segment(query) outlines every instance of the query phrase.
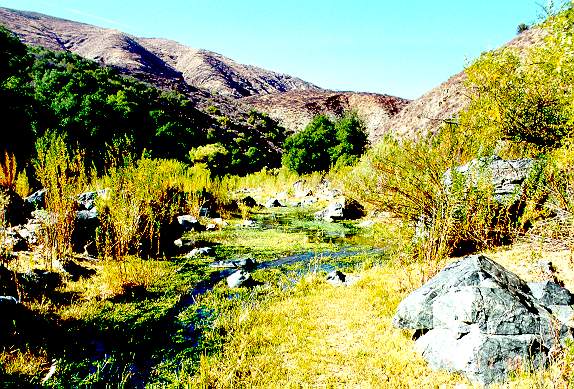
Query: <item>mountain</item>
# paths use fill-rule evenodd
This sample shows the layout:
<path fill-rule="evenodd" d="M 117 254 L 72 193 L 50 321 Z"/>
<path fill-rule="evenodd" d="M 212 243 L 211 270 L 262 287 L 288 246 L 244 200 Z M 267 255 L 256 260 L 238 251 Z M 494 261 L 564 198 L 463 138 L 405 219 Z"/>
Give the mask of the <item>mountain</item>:
<path fill-rule="evenodd" d="M 462 110 L 466 108 L 469 102 L 465 89 L 466 75 L 464 71 L 453 76 L 446 81 L 412 102 L 402 110 L 385 122 L 371 137 L 375 141 L 388 132 L 392 132 L 400 136 L 414 136 L 423 132 L 436 130 L 446 121 L 455 117 Z M 539 28 L 532 28 L 521 33 L 502 47 L 514 47 L 521 51 L 540 42 L 543 38 L 545 32 Z"/>
<path fill-rule="evenodd" d="M 388 121 L 409 104 L 409 100 L 391 96 L 371 93 L 343 92 L 327 91 L 305 90 L 254 96 L 241 99 L 246 104 L 255 108 L 259 111 L 266 112 L 283 126 L 296 131 L 302 130 L 316 114 L 324 114 L 333 117 L 342 115 L 346 111 L 355 111 L 365 122 L 370 140 L 374 139 Z"/>
<path fill-rule="evenodd" d="M 192 48 L 171 40 L 152 38 L 140 38 L 118 31 L 53 17 L 37 13 L 0 8 L 0 24 L 15 33 L 24 43 L 60 51 L 69 51 L 102 64 L 115 67 L 125 74 L 130 75 L 164 89 L 175 89 L 187 95 L 199 109 L 207 109 L 215 105 L 222 114 L 239 121 L 252 108 L 269 113 L 271 117 L 281 122 L 288 130 L 297 131 L 304 127 L 314 115 L 322 113 L 332 116 L 339 115 L 344 110 L 352 109 L 357 111 L 367 124 L 370 134 L 380 133 L 388 120 L 407 104 L 408 100 L 385 95 L 365 93 L 328 91 L 296 77 L 267 70 L 254 66 L 241 64 L 220 54 L 205 50 Z"/>
<path fill-rule="evenodd" d="M 117 30 L 107 29 L 36 13 L 0 8 L 0 24 L 17 34 L 24 43 L 56 50 L 67 50 L 106 65 L 115 66 L 135 75 L 147 74 L 167 84 L 176 84 L 183 80 L 190 86 L 236 98 L 240 97 L 293 90 L 321 89 L 298 78 L 248 65 L 243 65 L 221 55 L 210 51 L 191 48 L 170 40 L 150 38 L 140 38 L 129 35 Z"/>

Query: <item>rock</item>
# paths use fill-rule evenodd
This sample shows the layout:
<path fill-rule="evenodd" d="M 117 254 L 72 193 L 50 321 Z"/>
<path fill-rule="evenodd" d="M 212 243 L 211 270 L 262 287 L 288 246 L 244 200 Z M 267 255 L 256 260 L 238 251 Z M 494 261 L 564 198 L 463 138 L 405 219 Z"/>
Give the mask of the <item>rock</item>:
<path fill-rule="evenodd" d="M 253 220 L 247 219 L 249 220 L 243 220 L 243 221 L 241 225 L 243 227 L 249 228 L 253 228 L 257 226 L 256 222 Z"/>
<path fill-rule="evenodd" d="M 557 305 L 570 305 L 574 304 L 574 296 L 571 292 L 554 282 L 550 281 L 544 281 L 542 282 L 538 282 L 528 283 L 531 293 L 538 302 L 544 306 Z"/>
<path fill-rule="evenodd" d="M 82 193 L 77 196 L 78 208 L 79 211 L 88 211 L 96 208 L 96 200 L 100 197 L 104 197 L 108 194 L 108 189 L 103 189 L 101 190 Z"/>
<path fill-rule="evenodd" d="M 419 339 L 416 346 L 431 367 L 461 373 L 473 381 L 485 385 L 506 379 L 509 372 L 519 367 L 525 367 L 524 362 L 538 368 L 547 360 L 549 350 L 557 348 L 556 340 L 562 344 L 573 339 L 571 325 L 572 313 L 570 305 L 573 301 L 571 292 L 549 281 L 528 284 L 495 262 L 482 255 L 471 255 L 450 264 L 424 285 L 407 296 L 399 305 L 393 322 L 396 327 L 414 330 Z"/>
<path fill-rule="evenodd" d="M 205 227 L 192 215 L 182 215 L 177 217 L 177 223 L 181 231 L 181 233 L 193 231 L 197 232 L 204 231 Z"/>
<path fill-rule="evenodd" d="M 450 372 L 463 372 L 471 381 L 483 385 L 488 385 L 494 382 L 506 379 L 510 371 L 521 369 L 529 370 L 529 366 L 525 365 L 525 358 L 532 356 L 526 363 L 535 368 L 541 367 L 544 360 L 540 351 L 545 349 L 539 343 L 536 335 L 532 334 L 510 336 L 506 335 L 491 335 L 483 334 L 476 325 L 471 325 L 468 332 L 462 336 L 446 329 L 433 329 L 416 340 L 416 349 L 425 359 L 434 370 L 444 369 Z"/>
<path fill-rule="evenodd" d="M 179 238 L 174 241 L 174 246 L 180 249 L 191 248 L 197 243 L 194 241 L 196 240 Z"/>
<path fill-rule="evenodd" d="M 355 276 L 345 274 L 338 270 L 333 270 L 327 274 L 326 278 L 326 282 L 334 286 L 348 286 L 354 284 L 359 278 Z"/>
<path fill-rule="evenodd" d="M 221 261 L 213 262 L 209 267 L 220 268 L 236 268 L 250 270 L 254 269 L 256 267 L 256 263 L 253 259 L 249 258 L 241 258 L 243 259 L 238 259 L 226 261 Z"/>
<path fill-rule="evenodd" d="M 329 273 L 328 273 L 326 277 L 326 281 L 330 284 L 336 286 L 345 284 L 346 276 L 345 274 L 340 271 L 336 270 L 334 270 Z"/>
<path fill-rule="evenodd" d="M 251 196 L 247 196 L 242 199 L 241 199 L 240 203 L 246 206 L 251 208 L 257 206 L 257 204 L 256 200 L 252 197 Z"/>
<path fill-rule="evenodd" d="M 554 316 L 558 321 L 566 326 L 574 328 L 574 307 L 567 305 L 549 305 L 548 307 Z"/>
<path fill-rule="evenodd" d="M 487 257 L 480 255 L 472 255 L 450 264 L 424 285 L 407 296 L 399 305 L 393 321 L 394 325 L 400 328 L 419 329 L 433 329 L 432 305 L 437 297 L 443 295 L 457 287 L 472 286 L 500 285 L 517 294 L 527 296 L 530 290 L 527 284 L 518 277 Z"/>
<path fill-rule="evenodd" d="M 251 277 L 250 273 L 242 269 L 240 269 L 235 272 L 229 276 L 228 276 L 226 280 L 229 288 L 237 288 L 246 286 L 250 285 Z"/>
<path fill-rule="evenodd" d="M 19 251 L 23 251 L 28 249 L 28 243 L 17 231 L 16 227 L 8 229 L 0 229 L 0 247 L 4 252 Z"/>
<path fill-rule="evenodd" d="M 265 203 L 265 207 L 268 208 L 280 207 L 284 207 L 284 205 L 276 198 L 271 198 Z"/>
<path fill-rule="evenodd" d="M 212 249 L 211 247 L 204 247 L 200 248 L 195 248 L 185 255 L 186 258 L 190 258 L 201 255 L 208 255 L 211 253 Z"/>
<path fill-rule="evenodd" d="M 338 220 L 352 220 L 360 218 L 365 216 L 364 207 L 356 201 L 352 199 L 345 199 L 331 203 L 328 207 L 321 211 L 315 212 L 315 219 L 320 220 L 328 221 L 330 222 Z"/>
<path fill-rule="evenodd" d="M 35 192 L 29 196 L 25 198 L 24 199 L 25 203 L 33 210 L 41 209 L 45 208 L 45 205 L 46 189 L 42 189 Z"/>
<path fill-rule="evenodd" d="M 19 304 L 19 302 L 17 298 L 13 296 L 0 296 L 0 307 L 3 306 L 15 305 Z"/>
<path fill-rule="evenodd" d="M 302 206 L 308 206 L 316 203 L 317 202 L 317 198 L 313 197 L 305 197 L 300 201 L 299 205 Z"/>
<path fill-rule="evenodd" d="M 76 224 L 72 236 L 72 245 L 75 252 L 89 252 L 91 255 L 96 253 L 95 246 L 96 232 L 100 224 L 97 210 L 94 205 L 91 209 L 77 211 L 75 220 Z"/>
<path fill-rule="evenodd" d="M 331 204 L 326 208 L 322 210 L 315 213 L 315 219 L 320 220 L 331 222 L 338 220 L 342 220 L 344 217 L 344 205 L 340 202 L 336 202 Z"/>
<path fill-rule="evenodd" d="M 489 177 L 493 187 L 494 198 L 500 202 L 512 199 L 518 194 L 522 184 L 528 176 L 534 164 L 534 160 L 530 159 L 504 160 L 497 156 L 489 158 L 484 158 L 477 160 L 473 160 L 465 165 L 457 167 L 455 170 L 464 176 L 470 185 L 475 185 L 480 177 Z M 452 173 L 450 169 L 443 175 L 443 185 L 448 188 L 452 185 Z"/>

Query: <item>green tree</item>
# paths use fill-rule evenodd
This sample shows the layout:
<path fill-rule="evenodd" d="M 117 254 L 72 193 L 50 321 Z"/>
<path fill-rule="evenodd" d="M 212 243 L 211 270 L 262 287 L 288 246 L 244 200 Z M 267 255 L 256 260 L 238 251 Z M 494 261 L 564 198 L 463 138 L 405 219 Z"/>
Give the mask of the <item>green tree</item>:
<path fill-rule="evenodd" d="M 283 164 L 292 170 L 300 174 L 305 174 L 315 171 L 325 171 L 335 164 L 342 165 L 349 165 L 355 162 L 359 156 L 363 154 L 368 143 L 364 124 L 358 117 L 356 113 L 348 113 L 334 122 L 324 115 L 316 116 L 304 130 L 287 138 L 284 144 Z"/>

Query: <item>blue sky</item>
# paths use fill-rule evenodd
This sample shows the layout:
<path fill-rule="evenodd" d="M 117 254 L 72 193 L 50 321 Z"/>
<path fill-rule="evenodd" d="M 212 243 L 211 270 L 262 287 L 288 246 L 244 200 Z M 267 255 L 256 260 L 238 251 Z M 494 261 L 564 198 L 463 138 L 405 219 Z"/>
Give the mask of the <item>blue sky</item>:
<path fill-rule="evenodd" d="M 172 0 L 154 1 L 138 0 L 0 0 L 0 6 L 35 11 L 69 19 L 121 30 L 137 36 L 170 38 L 191 46 L 215 51 L 241 62 L 297 76 L 325 88 L 385 93 L 413 99 L 464 68 L 465 64 L 483 51 L 497 47 L 515 36 L 517 25 L 522 22 L 530 24 L 538 20 L 546 0 L 484 0 L 480 1 L 428 0 L 395 1 L 377 0 Z"/>

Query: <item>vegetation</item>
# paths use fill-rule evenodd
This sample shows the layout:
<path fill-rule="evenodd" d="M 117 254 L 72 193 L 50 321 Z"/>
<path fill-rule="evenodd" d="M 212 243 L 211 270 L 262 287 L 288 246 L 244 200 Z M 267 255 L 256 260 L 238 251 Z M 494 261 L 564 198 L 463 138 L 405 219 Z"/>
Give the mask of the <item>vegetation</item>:
<path fill-rule="evenodd" d="M 15 154 L 18 160 L 28 160 L 32 155 L 35 140 L 52 130 L 58 130 L 65 136 L 70 146 L 83 150 L 86 166 L 94 166 L 103 171 L 105 155 L 101 151 L 112 145 L 117 149 L 139 157 L 145 151 L 150 157 L 185 160 L 191 148 L 213 144 L 215 139 L 225 150 L 225 158 L 217 161 L 217 165 L 209 166 L 217 174 L 233 173 L 244 174 L 259 170 L 265 166 L 272 168 L 280 165 L 280 148 L 284 138 L 284 130 L 267 116 L 256 112 L 247 113 L 240 123 L 235 123 L 230 119 L 206 114 L 196 109 L 187 97 L 175 91 L 164 92 L 136 80 L 123 76 L 111 68 L 102 66 L 67 52 L 56 52 L 24 46 L 9 32 L 0 27 L 0 46 L 2 69 L 0 79 L 0 112 L 6 123 L 10 123 L 12 132 L 20 136 L 3 138 L 0 148 Z M 207 113 L 215 114 L 212 108 Z"/>
<path fill-rule="evenodd" d="M 2 140 L 6 152 L 0 165 L 0 209 L 13 207 L 9 193 L 27 194 L 39 185 L 47 189 L 45 213 L 39 212 L 42 262 L 34 253 L 12 253 L 7 229 L 0 229 L 0 256 L 12 275 L 56 274 L 60 283 L 41 285 L 36 293 L 17 282 L 20 300 L 14 320 L 0 317 L 0 380 L 4 385 L 89 386 L 236 387 L 370 385 L 374 387 L 418 387 L 466 384 L 465 378 L 431 370 L 413 351 L 411 335 L 392 327 L 390 320 L 400 300 L 432 275 L 454 255 L 481 250 L 528 280 L 540 277 L 533 269 L 540 258 L 549 258 L 561 269 L 566 287 L 574 287 L 572 264 L 574 196 L 574 154 L 572 98 L 574 12 L 568 9 L 545 22 L 549 33 L 542 44 L 518 54 L 513 48 L 485 54 L 467 69 L 470 105 L 458 118 L 434 133 L 412 139 L 386 138 L 365 153 L 367 142 L 363 124 L 353 112 L 335 120 L 318 115 L 305 130 L 284 140 L 283 167 L 279 168 L 284 132 L 268 116 L 251 111 L 240 126 L 213 105 L 202 114 L 182 94 L 162 92 L 69 54 L 26 48 L 5 30 L 0 31 L 0 99 L 0 113 L 14 122 L 14 128 L 29 136 Z M 522 191 L 507 202 L 494 197 L 489 172 L 480 171 L 479 179 L 468 179 L 455 168 L 473 160 L 486 161 L 496 155 L 508 158 L 535 157 L 537 161 Z M 78 193 L 98 189 L 96 251 L 80 255 L 70 242 L 77 227 Z M 572 347 L 564 347 L 543 372 L 517 374 L 510 385 L 570 387 L 574 380 Z M 341 188 L 372 208 L 368 224 L 352 221 L 328 223 L 313 217 L 334 198 L 324 191 Z M 220 261 L 248 258 L 260 264 L 251 271 L 254 287 L 230 289 L 224 279 L 235 269 L 219 268 Z M 191 213 L 210 230 L 174 234 L 176 216 Z M 346 287 L 335 288 L 325 282 L 326 272 L 340 268 L 357 281 Z M 289 207 L 271 208 L 241 204 L 247 195 L 256 204 L 281 195 Z M 311 192 L 315 203 L 305 207 L 290 206 Z M 520 236 L 526 243 L 500 248 Z M 206 208 L 222 217 L 206 218 Z M 34 151 L 33 170 L 25 168 Z M 75 262 L 77 272 L 62 269 Z M 174 240 L 180 238 L 181 252 L 175 249 Z M 1 212 L 0 221 L 6 227 L 6 212 Z"/>
<path fill-rule="evenodd" d="M 304 130 L 287 138 L 284 145 L 283 165 L 300 174 L 306 174 L 316 171 L 328 171 L 330 167 L 352 165 L 364 153 L 367 145 L 367 137 L 364 125 L 355 113 L 349 113 L 334 122 L 323 114 L 314 118 Z"/>

